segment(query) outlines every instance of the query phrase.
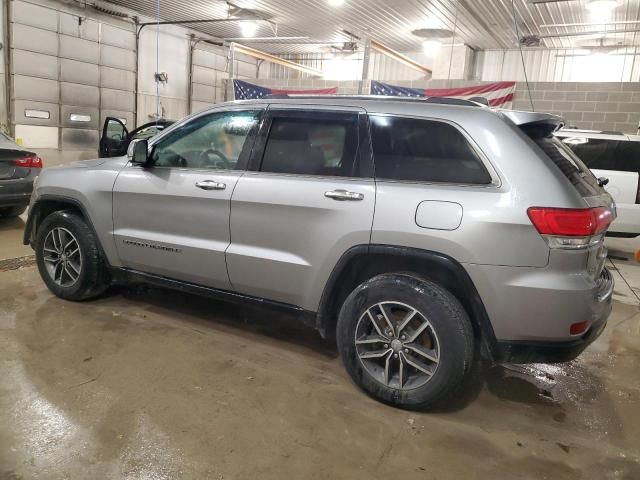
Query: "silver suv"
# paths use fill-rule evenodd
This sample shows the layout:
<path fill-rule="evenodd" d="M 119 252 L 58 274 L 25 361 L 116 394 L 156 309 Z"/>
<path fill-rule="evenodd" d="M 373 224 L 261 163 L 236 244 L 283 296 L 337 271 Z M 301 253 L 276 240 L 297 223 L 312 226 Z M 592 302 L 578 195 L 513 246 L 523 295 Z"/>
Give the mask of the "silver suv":
<path fill-rule="evenodd" d="M 142 282 L 289 311 L 327 337 L 335 336 L 345 365 L 353 380 L 373 398 L 406 408 L 429 408 L 452 396 L 477 358 L 516 362 L 553 362 L 573 359 L 602 332 L 611 309 L 613 281 L 604 264 L 607 252 L 602 239 L 615 214 L 614 202 L 580 160 L 552 134 L 562 123 L 560 118 L 545 114 L 498 111 L 470 102 L 447 99 L 411 100 L 359 97 L 297 97 L 224 104 L 182 120 L 152 139 L 133 142 L 126 157 L 89 161 L 44 171 L 34 191 L 24 240 L 35 248 L 40 276 L 55 295 L 74 301 L 100 296 L 113 282 Z"/>

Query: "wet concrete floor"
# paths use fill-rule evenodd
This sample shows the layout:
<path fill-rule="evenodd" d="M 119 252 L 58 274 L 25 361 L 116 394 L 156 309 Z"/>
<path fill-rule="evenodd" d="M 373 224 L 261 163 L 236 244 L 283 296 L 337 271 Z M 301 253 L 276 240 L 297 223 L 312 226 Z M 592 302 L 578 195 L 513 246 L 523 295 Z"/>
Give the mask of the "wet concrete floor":
<path fill-rule="evenodd" d="M 475 369 L 465 392 L 444 411 L 426 414 L 397 410 L 370 400 L 348 380 L 332 343 L 321 340 L 312 330 L 281 318 L 180 293 L 156 289 L 113 289 L 102 300 L 72 304 L 53 297 L 43 284 L 34 265 L 0 262 L 0 480 L 35 479 L 325 479 L 392 478 L 413 479 L 640 479 L 640 314 L 636 289 L 640 290 L 640 266 L 618 251 L 615 262 L 627 283 L 618 274 L 614 310 L 604 335 L 576 361 L 564 365 L 480 366 Z M 0 230 L 0 260 L 9 254 L 17 228 Z"/>

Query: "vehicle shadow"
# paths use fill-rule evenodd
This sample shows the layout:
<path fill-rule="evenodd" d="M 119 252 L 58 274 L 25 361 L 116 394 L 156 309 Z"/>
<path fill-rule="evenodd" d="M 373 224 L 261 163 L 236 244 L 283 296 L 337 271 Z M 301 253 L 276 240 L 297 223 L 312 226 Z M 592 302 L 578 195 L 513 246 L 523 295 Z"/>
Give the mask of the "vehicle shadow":
<path fill-rule="evenodd" d="M 193 330 L 224 329 L 242 337 L 255 336 L 257 341 L 262 337 L 277 341 L 285 348 L 310 350 L 329 359 L 336 359 L 339 355 L 335 341 L 322 339 L 314 329 L 304 324 L 298 319 L 262 308 L 216 301 L 208 298 L 153 286 L 138 285 L 134 286 L 113 286 L 108 295 L 118 294 L 128 301 L 138 304 L 147 311 L 170 314 L 188 321 Z M 487 391 L 491 397 L 498 400 L 549 408 L 555 412 L 560 408 L 553 392 L 557 380 L 539 367 L 504 364 L 496 364 L 482 359 L 474 363 L 464 383 L 457 389 L 440 405 L 430 410 L 437 413 L 453 413 L 463 410 L 476 401 L 482 391 Z"/>

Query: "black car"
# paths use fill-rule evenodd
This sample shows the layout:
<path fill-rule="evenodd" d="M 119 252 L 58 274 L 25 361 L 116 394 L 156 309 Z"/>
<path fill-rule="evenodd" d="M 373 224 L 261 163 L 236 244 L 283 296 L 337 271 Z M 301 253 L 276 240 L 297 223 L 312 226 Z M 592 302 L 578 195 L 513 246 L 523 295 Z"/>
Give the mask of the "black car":
<path fill-rule="evenodd" d="M 34 153 L 24 149 L 4 133 L 0 133 L 0 216 L 8 216 L 13 217 L 18 216 L 24 212 L 28 206 L 33 187 L 34 180 L 38 177 L 42 169 L 42 160 Z"/>
<path fill-rule="evenodd" d="M 120 119 L 113 117 L 107 117 L 103 127 L 103 132 L 99 146 L 99 155 L 101 158 L 106 157 L 117 157 L 127 154 L 127 149 L 132 140 L 137 139 L 148 139 L 156 135 L 164 129 L 174 123 L 172 120 L 160 119 L 142 125 L 131 132 L 128 131 L 124 122 Z"/>

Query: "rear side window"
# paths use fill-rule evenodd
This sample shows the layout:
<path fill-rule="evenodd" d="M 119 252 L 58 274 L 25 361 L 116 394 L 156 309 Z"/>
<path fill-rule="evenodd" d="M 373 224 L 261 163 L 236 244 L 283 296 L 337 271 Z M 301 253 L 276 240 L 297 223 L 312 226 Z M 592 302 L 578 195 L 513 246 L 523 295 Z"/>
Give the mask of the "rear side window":
<path fill-rule="evenodd" d="M 357 175 L 358 131 L 357 132 L 358 118 L 357 114 L 326 114 L 317 111 L 315 115 L 303 114 L 274 114 L 267 138 L 260 170 L 264 172 L 307 175 L 352 177 Z"/>
<path fill-rule="evenodd" d="M 582 197 L 601 195 L 605 191 L 598 185 L 598 181 L 589 169 L 573 151 L 550 131 L 548 127 L 542 127 L 534 125 L 524 125 L 522 129 L 538 146 L 572 184 Z"/>
<path fill-rule="evenodd" d="M 596 139 L 572 137 L 563 140 L 589 168 L 595 169 L 634 172 L 636 173 L 640 172 L 640 142 L 623 141 L 611 139 Z"/>
<path fill-rule="evenodd" d="M 491 177 L 476 153 L 462 133 L 455 127 L 447 123 L 437 121 L 385 116 L 371 116 L 371 133 L 376 177 L 382 179 L 401 180 L 421 182 L 441 182 L 461 184 L 491 184 Z"/>

